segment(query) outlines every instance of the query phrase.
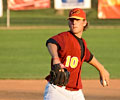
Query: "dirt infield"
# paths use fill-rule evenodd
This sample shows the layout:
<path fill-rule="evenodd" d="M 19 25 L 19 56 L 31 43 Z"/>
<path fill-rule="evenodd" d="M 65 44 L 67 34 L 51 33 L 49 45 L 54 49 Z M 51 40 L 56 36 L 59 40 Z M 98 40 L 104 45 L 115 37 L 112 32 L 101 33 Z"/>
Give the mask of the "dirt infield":
<path fill-rule="evenodd" d="M 43 100 L 43 96 L 45 85 L 47 82 L 44 80 L 0 80 L 0 100 Z M 86 100 L 120 100 L 120 80 L 111 80 L 110 82 L 110 86 L 108 87 L 103 87 L 99 84 L 99 80 L 83 80 L 83 91 L 85 95 Z"/>

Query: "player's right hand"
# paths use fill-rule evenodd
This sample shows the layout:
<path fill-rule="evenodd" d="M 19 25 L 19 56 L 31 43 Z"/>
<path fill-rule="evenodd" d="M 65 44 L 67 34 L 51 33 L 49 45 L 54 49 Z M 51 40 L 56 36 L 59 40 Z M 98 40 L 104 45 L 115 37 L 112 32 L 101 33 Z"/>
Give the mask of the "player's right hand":
<path fill-rule="evenodd" d="M 100 72 L 100 83 L 104 86 L 102 87 L 109 86 L 109 72 L 105 69 L 101 71 Z"/>

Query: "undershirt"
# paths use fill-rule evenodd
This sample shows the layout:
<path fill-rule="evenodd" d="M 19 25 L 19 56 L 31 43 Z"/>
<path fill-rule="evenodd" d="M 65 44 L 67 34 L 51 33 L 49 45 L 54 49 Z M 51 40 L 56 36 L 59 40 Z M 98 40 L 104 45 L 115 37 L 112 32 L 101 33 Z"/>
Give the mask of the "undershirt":
<path fill-rule="evenodd" d="M 75 34 L 74 36 L 74 33 L 70 32 L 78 41 L 80 45 L 81 49 L 81 61 L 83 59 L 85 50 L 84 44 L 82 38 L 78 38 Z M 94 55 L 90 54 L 90 58 L 88 62 L 92 60 L 93 56 Z M 91 52 L 90 51 L 90 53 L 91 53 Z"/>

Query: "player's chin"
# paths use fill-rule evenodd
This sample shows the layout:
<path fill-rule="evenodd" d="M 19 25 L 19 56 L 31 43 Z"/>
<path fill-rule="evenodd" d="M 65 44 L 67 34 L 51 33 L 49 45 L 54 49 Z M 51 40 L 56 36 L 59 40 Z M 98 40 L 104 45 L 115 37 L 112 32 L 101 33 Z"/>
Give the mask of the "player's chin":
<path fill-rule="evenodd" d="M 74 34 L 78 34 L 80 32 L 76 29 L 74 29 L 73 32 Z"/>

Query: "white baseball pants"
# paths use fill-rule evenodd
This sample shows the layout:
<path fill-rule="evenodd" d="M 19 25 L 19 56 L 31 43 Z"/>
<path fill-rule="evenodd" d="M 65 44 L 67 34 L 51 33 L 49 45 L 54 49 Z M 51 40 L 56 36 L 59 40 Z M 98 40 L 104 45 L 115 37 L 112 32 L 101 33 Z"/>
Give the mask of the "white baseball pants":
<path fill-rule="evenodd" d="M 46 86 L 44 96 L 44 100 L 85 100 L 84 96 L 81 89 L 77 91 L 70 91 L 65 89 L 65 87 L 59 87 L 55 85 L 48 83 Z"/>

